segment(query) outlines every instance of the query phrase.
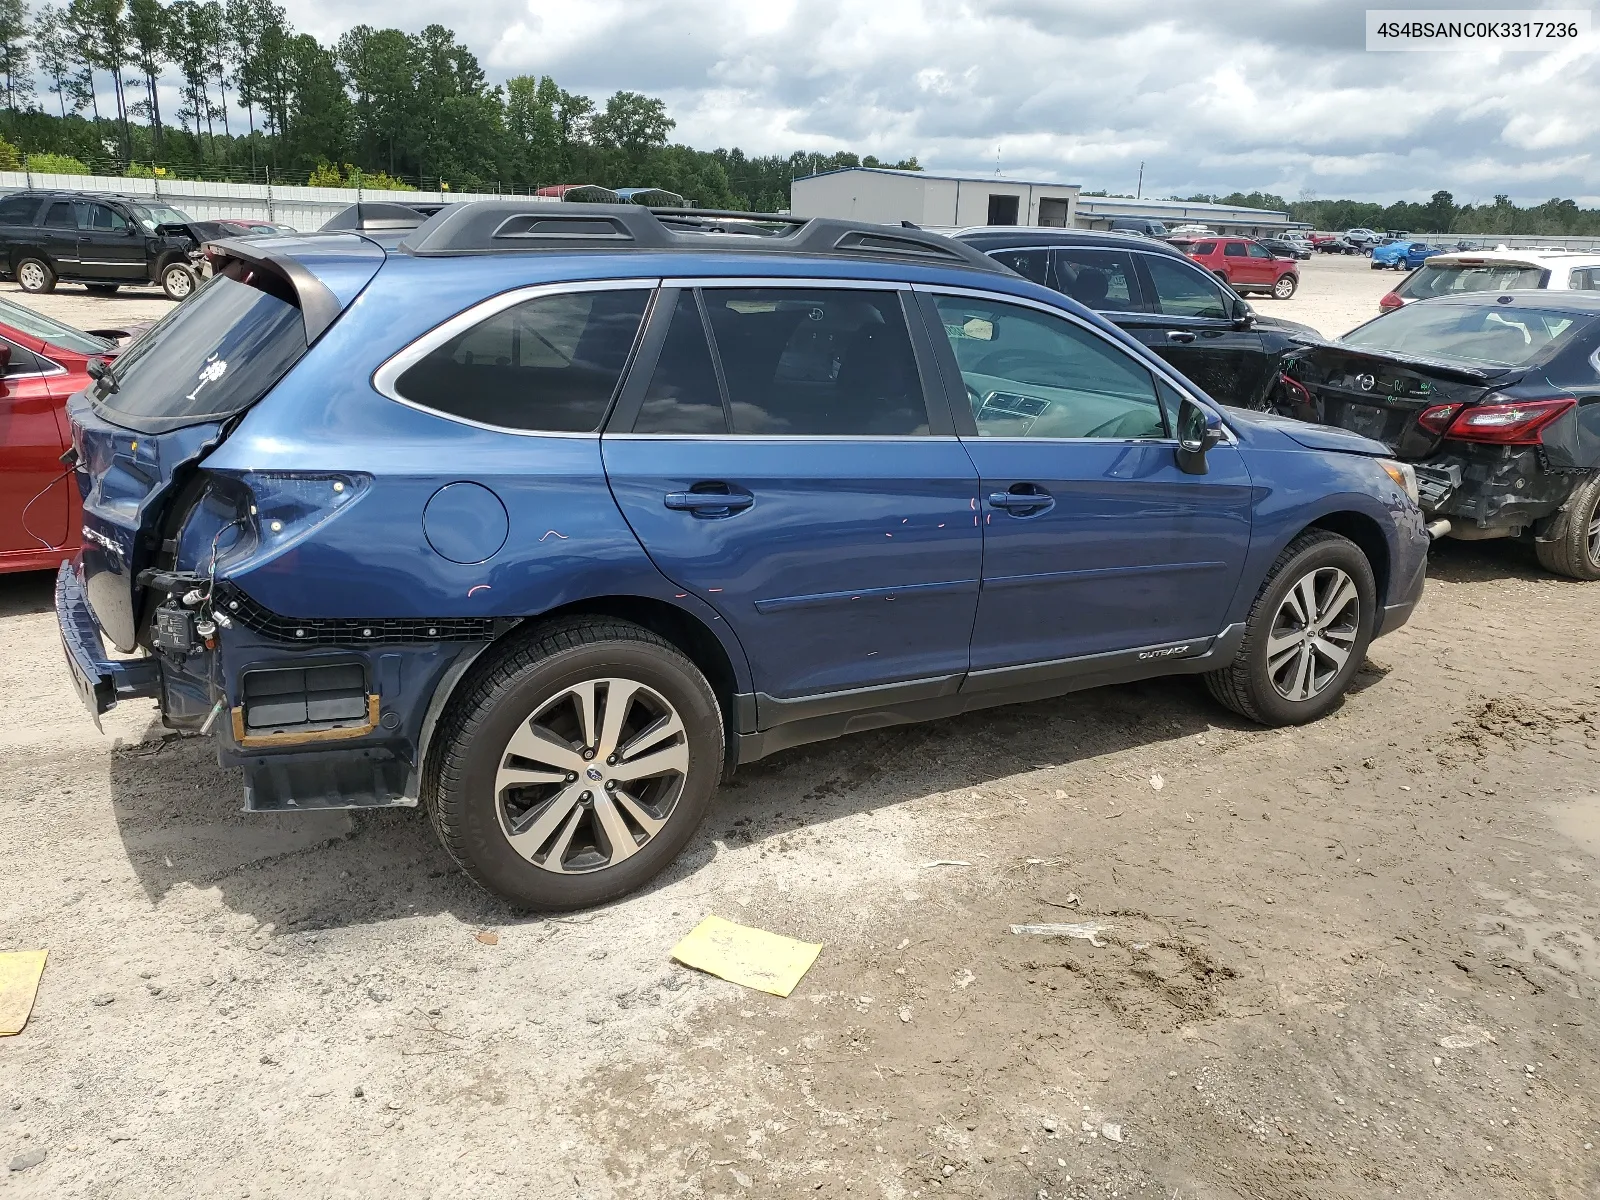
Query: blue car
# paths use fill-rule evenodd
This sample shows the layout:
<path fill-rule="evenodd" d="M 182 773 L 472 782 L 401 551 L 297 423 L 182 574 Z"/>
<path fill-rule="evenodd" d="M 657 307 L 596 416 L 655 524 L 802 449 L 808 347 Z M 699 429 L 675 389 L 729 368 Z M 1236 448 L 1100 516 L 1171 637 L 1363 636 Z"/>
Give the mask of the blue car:
<path fill-rule="evenodd" d="M 1417 268 L 1427 256 L 1444 252 L 1441 248 L 1432 246 L 1425 242 L 1401 239 L 1379 246 L 1372 251 L 1371 264 L 1373 269 L 1389 268 L 1407 270 Z"/>
<path fill-rule="evenodd" d="M 1361 665 L 1370 639 L 1404 624 L 1423 590 L 1427 541 L 1411 468 L 1362 435 L 1222 407 L 1105 319 L 957 242 L 923 231 L 850 222 L 512 201 L 451 205 L 425 221 L 362 208 L 340 232 L 216 244 L 213 277 L 69 402 L 85 549 L 57 577 L 56 610 L 69 668 L 92 715 L 130 698 L 155 698 L 167 727 L 212 735 L 223 764 L 240 767 L 249 811 L 425 804 L 446 849 L 482 886 L 520 906 L 590 906 L 641 886 L 685 846 L 729 770 L 800 743 L 1161 674 L 1200 674 L 1221 704 L 1269 726 L 1305 722 L 1329 712 Z"/>

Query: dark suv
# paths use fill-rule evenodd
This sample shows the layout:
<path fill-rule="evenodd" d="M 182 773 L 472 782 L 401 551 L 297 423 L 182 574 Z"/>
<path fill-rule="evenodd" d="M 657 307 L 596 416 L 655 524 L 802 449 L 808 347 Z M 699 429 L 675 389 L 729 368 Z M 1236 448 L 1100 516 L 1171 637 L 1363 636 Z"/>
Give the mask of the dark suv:
<path fill-rule="evenodd" d="M 58 573 L 56 607 L 68 665 L 91 713 L 137 697 L 156 698 L 167 726 L 214 736 L 222 762 L 242 768 L 249 811 L 425 804 L 448 852 L 485 886 L 520 904 L 559 908 L 598 903 L 644 884 L 686 845 L 727 769 L 806 742 L 1154 675 L 1199 673 L 1220 702 L 1267 725 L 1298 724 L 1328 713 L 1362 665 L 1369 640 L 1404 623 L 1423 589 L 1427 542 L 1409 468 L 1360 435 L 1217 406 L 1177 372 L 1075 302 L 1020 278 L 967 245 L 919 230 L 843 221 L 519 200 L 453 204 L 408 233 L 391 228 L 219 243 L 213 278 L 69 402 L 75 472 L 83 498 L 83 554 Z"/>
<path fill-rule="evenodd" d="M 1294 336 L 1321 337 L 1308 326 L 1256 313 L 1245 300 L 1177 249 L 1145 237 L 1082 230 L 984 229 L 961 233 L 957 237 L 1033 281 L 1066 294 L 1099 313 L 1150 348 L 1219 401 L 1242 407 L 1266 407 L 1274 394 L 1286 355 L 1300 346 Z"/>
<path fill-rule="evenodd" d="M 31 190 L 14 193 L 0 201 L 0 272 L 15 280 L 25 292 L 50 293 L 59 281 L 82 282 L 93 292 L 110 294 L 122 286 L 158 284 L 169 298 L 182 301 L 197 287 L 202 240 L 186 215 L 166 205 L 114 195 L 79 192 Z"/>

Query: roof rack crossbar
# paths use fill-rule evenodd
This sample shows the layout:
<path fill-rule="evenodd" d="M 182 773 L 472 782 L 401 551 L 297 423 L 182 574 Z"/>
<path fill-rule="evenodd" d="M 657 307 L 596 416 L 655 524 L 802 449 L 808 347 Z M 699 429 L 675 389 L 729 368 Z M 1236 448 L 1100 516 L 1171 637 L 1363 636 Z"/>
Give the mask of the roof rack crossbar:
<path fill-rule="evenodd" d="M 556 203 L 548 200 L 506 199 L 449 204 L 410 232 L 398 248 L 416 256 L 457 256 L 511 252 L 607 250 L 627 246 L 639 249 L 691 251 L 719 250 L 899 259 L 957 264 L 998 274 L 1008 270 L 973 246 L 921 229 L 841 219 L 689 208 L 662 208 L 609 204 Z"/>

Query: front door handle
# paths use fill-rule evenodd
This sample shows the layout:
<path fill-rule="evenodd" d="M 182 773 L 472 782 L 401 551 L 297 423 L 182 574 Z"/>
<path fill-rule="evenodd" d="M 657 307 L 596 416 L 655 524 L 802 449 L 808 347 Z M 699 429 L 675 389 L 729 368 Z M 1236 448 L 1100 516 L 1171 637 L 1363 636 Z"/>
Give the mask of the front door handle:
<path fill-rule="evenodd" d="M 1177 330 L 1171 330 L 1167 332 L 1167 339 L 1172 342 L 1185 344 L 1192 343 L 1196 340 L 1196 335 L 1192 332 Z"/>
<path fill-rule="evenodd" d="M 1048 491 L 1033 484 L 1022 483 L 1014 485 L 1011 490 L 1004 492 L 993 492 L 987 497 L 990 506 L 1018 516 L 1035 515 L 1052 507 L 1055 501 Z"/>
<path fill-rule="evenodd" d="M 730 516 L 751 506 L 755 497 L 748 492 L 721 482 L 696 483 L 689 491 L 668 493 L 664 498 L 665 507 L 675 510 L 688 511 L 699 517 L 709 518 Z"/>

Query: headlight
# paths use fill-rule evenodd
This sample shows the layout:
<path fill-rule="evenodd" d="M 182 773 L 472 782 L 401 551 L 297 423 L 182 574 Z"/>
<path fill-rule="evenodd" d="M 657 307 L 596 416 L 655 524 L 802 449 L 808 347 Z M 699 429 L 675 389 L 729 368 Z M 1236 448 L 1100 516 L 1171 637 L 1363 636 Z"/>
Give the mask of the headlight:
<path fill-rule="evenodd" d="M 1378 459 L 1377 463 L 1414 503 L 1419 503 L 1419 493 L 1416 472 L 1410 464 L 1388 459 Z"/>

